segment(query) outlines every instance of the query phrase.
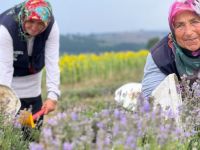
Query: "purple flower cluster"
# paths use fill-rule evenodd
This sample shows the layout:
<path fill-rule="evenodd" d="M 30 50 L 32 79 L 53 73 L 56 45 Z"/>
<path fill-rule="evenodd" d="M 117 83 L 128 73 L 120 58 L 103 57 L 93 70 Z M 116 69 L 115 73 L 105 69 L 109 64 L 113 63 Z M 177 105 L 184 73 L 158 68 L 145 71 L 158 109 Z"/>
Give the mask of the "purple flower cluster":
<path fill-rule="evenodd" d="M 188 149 L 189 144 L 191 147 L 190 141 L 194 141 L 193 138 L 197 136 L 198 131 L 197 128 L 200 128 L 200 110 L 199 106 L 200 98 L 199 99 L 200 91 L 200 81 L 197 81 L 192 84 L 187 80 L 182 79 L 182 81 L 178 88 L 182 95 L 183 104 L 179 109 L 179 114 L 174 114 L 170 108 L 163 110 L 159 105 L 155 107 L 153 105 L 153 99 L 144 99 L 140 97 L 135 111 L 130 111 L 116 105 L 107 107 L 109 108 L 94 113 L 93 117 L 88 117 L 85 112 L 83 112 L 79 109 L 73 108 L 73 110 L 68 109 L 66 112 L 59 113 L 53 117 L 49 119 L 42 131 L 41 137 L 39 143 L 30 143 L 30 149 L 52 149 L 75 150 L 83 149 L 88 150 L 111 150 L 120 149 L 124 150 L 135 149 Z M 181 116 L 182 127 L 178 126 L 176 120 L 177 115 Z"/>
<path fill-rule="evenodd" d="M 164 111 L 159 107 L 156 109 L 152 109 L 152 105 L 148 101 L 144 101 L 139 103 L 137 110 L 133 112 L 124 109 L 118 106 L 113 106 L 107 109 L 102 110 L 101 112 L 95 113 L 93 117 L 88 117 L 81 112 L 77 112 L 68 110 L 68 111 L 58 114 L 50 119 L 43 129 L 39 144 L 31 143 L 30 147 L 39 147 L 46 149 L 58 149 L 62 147 L 63 150 L 74 150 L 78 149 L 95 150 L 125 149 L 148 148 L 148 147 L 159 148 L 164 148 L 168 143 L 176 141 L 179 145 L 183 145 L 187 140 L 186 133 L 181 129 L 177 128 L 174 119 L 173 115 L 168 111 Z"/>
<path fill-rule="evenodd" d="M 184 130 L 190 133 L 195 133 L 199 132 L 200 126 L 200 80 L 198 79 L 192 82 L 185 76 L 183 77 L 182 78 L 181 87 L 181 92 L 182 96 L 183 104 L 179 109 L 180 109 L 180 113 L 182 117 L 182 120 L 184 124 Z"/>

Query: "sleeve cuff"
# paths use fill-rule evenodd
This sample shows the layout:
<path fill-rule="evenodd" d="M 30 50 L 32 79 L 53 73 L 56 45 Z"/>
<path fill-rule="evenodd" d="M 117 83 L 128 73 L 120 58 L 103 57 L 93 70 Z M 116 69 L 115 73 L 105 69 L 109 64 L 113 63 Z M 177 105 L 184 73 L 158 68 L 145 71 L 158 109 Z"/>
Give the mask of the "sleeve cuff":
<path fill-rule="evenodd" d="M 47 98 L 57 101 L 58 101 L 59 96 L 54 92 L 48 92 Z"/>

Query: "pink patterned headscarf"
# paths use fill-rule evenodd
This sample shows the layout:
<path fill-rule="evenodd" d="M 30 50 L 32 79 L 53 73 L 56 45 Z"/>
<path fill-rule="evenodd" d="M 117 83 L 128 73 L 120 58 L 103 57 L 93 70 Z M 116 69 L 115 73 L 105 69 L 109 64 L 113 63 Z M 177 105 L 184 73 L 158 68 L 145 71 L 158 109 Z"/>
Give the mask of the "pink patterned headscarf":
<path fill-rule="evenodd" d="M 200 0 L 176 0 L 172 5 L 170 9 L 168 19 L 169 25 L 171 30 L 173 31 L 173 27 L 174 19 L 177 13 L 179 13 L 183 11 L 187 11 L 186 10 L 194 12 L 199 15 L 200 15 Z"/>
<path fill-rule="evenodd" d="M 42 21 L 45 25 L 46 26 L 47 26 L 51 18 L 52 13 L 52 9 L 50 3 L 46 0 L 27 0 L 24 5 L 24 11 L 23 9 L 24 16 L 24 20 L 37 20 Z"/>
<path fill-rule="evenodd" d="M 27 37 L 27 35 L 24 31 L 24 27 L 26 21 L 35 20 L 37 20 L 43 22 L 45 27 L 43 31 L 40 32 L 43 32 L 48 26 L 48 25 L 52 18 L 52 8 L 48 0 L 26 0 L 22 3 L 21 4 L 21 10 L 18 15 L 19 24 L 23 29 L 23 30 L 20 31 L 22 36 Z"/>

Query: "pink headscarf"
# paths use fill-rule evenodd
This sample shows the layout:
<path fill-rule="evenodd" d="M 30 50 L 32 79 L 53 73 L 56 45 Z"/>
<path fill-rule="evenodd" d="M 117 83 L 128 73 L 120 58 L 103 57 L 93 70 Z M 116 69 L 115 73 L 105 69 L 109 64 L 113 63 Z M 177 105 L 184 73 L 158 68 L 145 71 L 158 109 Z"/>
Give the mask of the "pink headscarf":
<path fill-rule="evenodd" d="M 50 20 L 52 16 L 52 9 L 50 3 L 46 0 L 27 0 L 24 5 L 24 11 L 23 9 L 24 18 L 22 19 L 27 20 L 37 20 L 42 21 L 45 25 L 46 27 L 50 21 Z"/>
<path fill-rule="evenodd" d="M 23 30 L 20 31 L 22 36 L 27 37 L 27 35 L 24 31 L 24 27 L 26 21 L 29 20 L 37 20 L 43 22 L 45 27 L 42 32 L 48 27 L 48 25 L 52 18 L 52 9 L 50 4 L 48 0 L 27 0 L 22 3 L 21 4 L 21 10 L 18 15 L 18 18 L 20 26 L 23 28 Z"/>
<path fill-rule="evenodd" d="M 171 31 L 173 31 L 173 27 L 174 19 L 177 13 L 188 10 L 189 11 L 191 11 L 197 13 L 199 16 L 200 14 L 200 0 L 176 0 L 172 5 L 169 12 L 168 20 Z"/>

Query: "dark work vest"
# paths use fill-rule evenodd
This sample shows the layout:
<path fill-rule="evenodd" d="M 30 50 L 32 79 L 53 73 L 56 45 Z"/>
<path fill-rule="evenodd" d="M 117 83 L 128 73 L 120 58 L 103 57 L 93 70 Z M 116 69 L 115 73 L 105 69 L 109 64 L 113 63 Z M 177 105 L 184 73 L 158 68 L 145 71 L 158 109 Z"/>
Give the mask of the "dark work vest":
<path fill-rule="evenodd" d="M 54 22 L 54 17 L 52 17 L 51 21 L 48 26 L 43 32 L 36 36 L 34 41 L 33 48 L 32 57 L 28 56 L 27 43 L 26 39 L 22 36 L 20 32 L 20 28 L 22 28 L 19 24 L 18 19 L 17 21 L 17 16 L 20 11 L 22 5 L 18 5 L 4 12 L 0 15 L 0 24 L 2 25 L 7 29 L 13 40 L 13 44 L 14 52 L 13 50 L 14 56 L 14 60 L 13 64 L 14 68 L 14 72 L 13 76 L 24 76 L 33 74 L 37 73 L 42 70 L 45 64 L 45 45 L 49 35 Z"/>
<path fill-rule="evenodd" d="M 176 67 L 175 61 L 175 57 L 171 48 L 170 46 L 169 48 L 168 42 L 169 40 L 167 35 L 166 37 L 165 37 L 154 46 L 151 50 L 151 54 L 153 59 L 155 63 L 161 71 L 162 72 L 166 75 L 168 75 L 174 73 L 178 76 L 179 79 L 179 75 Z"/>

